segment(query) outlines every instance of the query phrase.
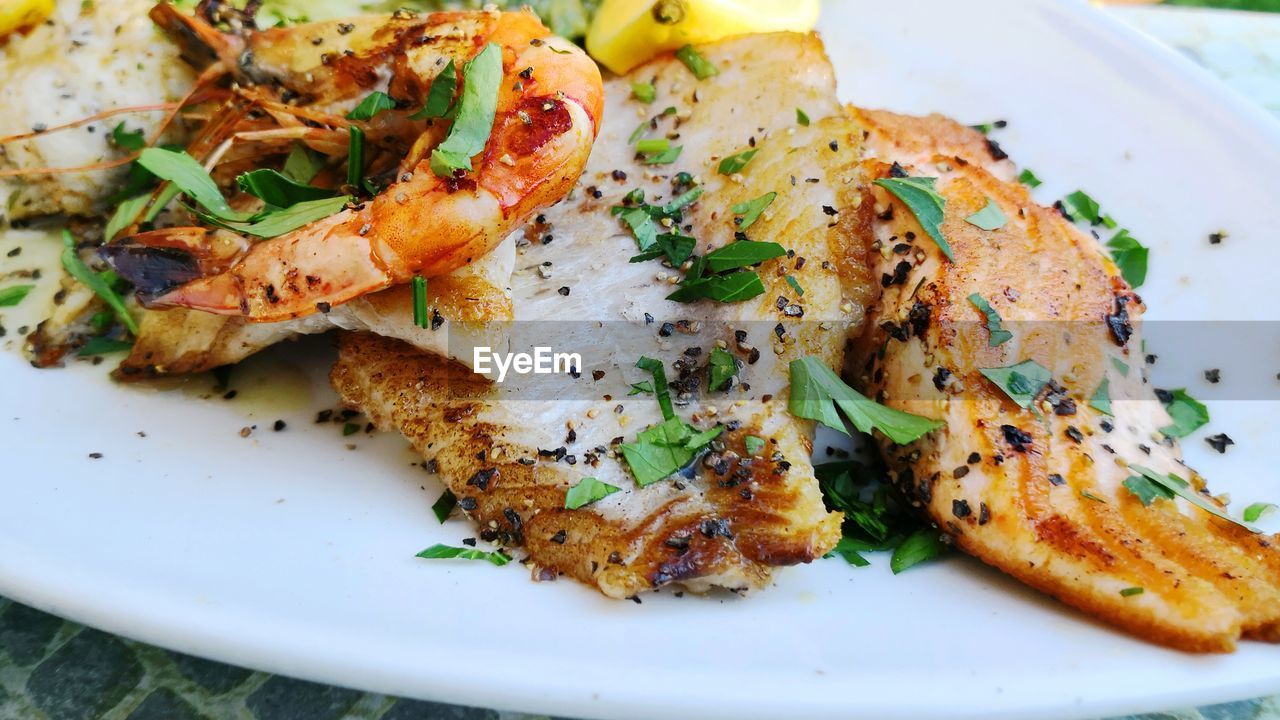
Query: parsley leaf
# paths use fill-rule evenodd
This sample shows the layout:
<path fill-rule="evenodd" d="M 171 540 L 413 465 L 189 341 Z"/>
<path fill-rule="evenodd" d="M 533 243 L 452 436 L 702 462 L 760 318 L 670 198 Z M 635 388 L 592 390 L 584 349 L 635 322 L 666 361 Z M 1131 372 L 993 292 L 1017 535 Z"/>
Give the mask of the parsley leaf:
<path fill-rule="evenodd" d="M 396 105 L 395 100 L 385 93 L 380 91 L 374 91 L 367 96 L 345 116 L 348 120 L 363 121 L 368 121 L 383 111 L 395 109 Z"/>
<path fill-rule="evenodd" d="M 636 442 L 620 444 L 619 448 L 638 485 L 644 487 L 669 477 L 689 464 L 702 449 L 723 431 L 723 426 L 700 432 L 680 419 L 675 415 L 663 364 L 655 359 L 643 357 L 636 363 L 639 368 L 649 371 L 653 377 L 653 388 L 665 421 L 639 433 Z"/>
<path fill-rule="evenodd" d="M 496 566 L 503 566 L 510 562 L 511 558 L 501 551 L 484 551 L 471 548 L 465 548 L 453 547 L 441 544 L 436 544 L 418 553 L 415 557 L 427 559 L 454 559 L 481 560 L 489 562 Z"/>
<path fill-rule="evenodd" d="M 642 152 L 642 156 L 641 160 L 644 164 L 653 165 L 669 164 L 675 162 L 680 156 L 684 146 L 671 146 L 659 151 L 646 154 Z M 650 142 L 642 140 L 637 143 L 637 145 L 644 142 Z M 663 142 L 670 142 L 664 139 Z"/>
<path fill-rule="evenodd" d="M 108 354 L 118 352 L 128 351 L 134 346 L 131 342 L 99 336 L 91 338 L 77 350 L 77 356 L 83 357 Z"/>
<path fill-rule="evenodd" d="M 988 343 L 990 347 L 996 347 L 1012 339 L 1012 333 L 1002 327 L 1002 318 L 980 294 L 975 293 L 968 296 L 968 300 L 984 314 L 989 335 Z"/>
<path fill-rule="evenodd" d="M 111 132 L 111 140 L 117 147 L 130 152 L 137 152 L 146 147 L 145 133 L 141 130 L 127 131 L 123 122 L 119 122 Z"/>
<path fill-rule="evenodd" d="M 1185 388 L 1171 390 L 1169 402 L 1164 405 L 1173 421 L 1171 425 L 1161 428 L 1160 432 L 1169 437 L 1176 438 L 1185 437 L 1209 422 L 1209 413 L 1207 407 L 1187 394 Z"/>
<path fill-rule="evenodd" d="M 784 278 L 789 285 L 795 290 L 798 296 L 802 297 L 805 295 L 805 291 L 798 281 L 791 275 L 785 275 Z"/>
<path fill-rule="evenodd" d="M 1063 198 L 1060 202 L 1062 207 L 1070 218 L 1077 221 L 1084 220 L 1094 225 L 1100 224 L 1102 220 L 1099 203 L 1082 190 L 1078 190 Z"/>
<path fill-rule="evenodd" d="M 762 242 L 747 240 L 740 240 L 728 244 L 709 253 L 705 257 L 706 266 L 713 272 L 717 273 L 747 267 L 758 264 L 767 260 L 786 255 L 786 250 L 779 244 L 772 242 Z"/>
<path fill-rule="evenodd" d="M 349 132 L 349 144 L 347 162 L 347 185 L 374 194 L 374 189 L 371 183 L 364 177 L 365 133 L 360 127 L 353 125 L 348 128 Z"/>
<path fill-rule="evenodd" d="M 808 115 L 801 108 L 796 108 L 796 116 L 798 124 L 805 126 L 809 126 L 811 121 Z"/>
<path fill-rule="evenodd" d="M 651 381 L 643 381 L 638 383 L 632 383 L 630 386 L 630 390 L 627 396 L 631 396 L 639 394 L 654 394 L 654 389 Z"/>
<path fill-rule="evenodd" d="M 285 177 L 297 183 L 308 184 L 325 166 L 325 160 L 323 156 L 313 152 L 303 144 L 295 143 L 285 161 L 283 166 L 282 173 Z"/>
<path fill-rule="evenodd" d="M 727 351 L 719 347 L 714 347 L 709 358 L 709 391 L 727 390 L 726 384 L 738 373 L 739 367 L 734 356 Z"/>
<path fill-rule="evenodd" d="M 430 318 L 427 305 L 427 280 L 420 276 L 415 276 L 411 282 L 412 287 L 413 317 L 414 324 L 419 328 L 425 329 L 430 327 Z"/>
<path fill-rule="evenodd" d="M 109 241 L 114 239 L 117 234 L 133 223 L 139 213 L 150 199 L 150 195 L 144 194 L 124 200 L 118 205 L 104 228 L 104 240 Z"/>
<path fill-rule="evenodd" d="M 1100 384 L 1091 398 L 1089 404 L 1090 407 L 1109 416 L 1113 416 L 1109 385 L 1109 378 L 1104 376 Z"/>
<path fill-rule="evenodd" d="M 943 422 L 908 413 L 881 405 L 862 395 L 847 385 L 823 362 L 814 356 L 790 361 L 790 392 L 788 410 L 793 416 L 812 419 L 847 435 L 848 431 L 836 410 L 837 406 L 859 431 L 866 432 L 878 430 L 896 444 L 907 444 L 942 426 Z"/>
<path fill-rule="evenodd" d="M 630 258 L 629 263 L 641 262 L 665 256 L 673 266 L 677 267 L 684 263 L 692 254 L 696 241 L 692 237 L 677 233 L 664 233 L 656 236 L 653 246 L 647 251 Z"/>
<path fill-rule="evenodd" d="M 733 303 L 751 299 L 764 293 L 765 289 L 760 277 L 755 271 L 740 271 L 722 275 L 715 275 L 691 279 L 687 276 L 678 289 L 665 298 L 677 302 L 690 302 L 700 299 L 710 299 L 722 303 Z"/>
<path fill-rule="evenodd" d="M 755 456 L 765 447 L 766 443 L 764 439 L 753 435 L 746 435 L 744 438 L 744 448 L 748 456 Z"/>
<path fill-rule="evenodd" d="M 695 76 L 699 81 L 719 74 L 718 68 L 705 58 L 691 45 L 685 45 L 676 52 L 676 56 Z"/>
<path fill-rule="evenodd" d="M 754 199 L 741 203 L 735 204 L 730 208 L 734 214 L 742 217 L 734 219 L 738 230 L 745 230 L 755 223 L 761 214 L 774 200 L 777 196 L 777 192 L 769 192 Z"/>
<path fill-rule="evenodd" d="M 1201 493 L 1193 489 L 1187 481 L 1173 474 L 1163 474 L 1140 465 L 1130 465 L 1129 469 L 1139 473 L 1146 478 L 1163 487 L 1165 491 L 1175 494 L 1211 514 L 1219 518 L 1233 523 L 1255 533 L 1261 532 L 1258 528 L 1251 525 L 1246 521 L 1234 518 L 1221 507 Z"/>
<path fill-rule="evenodd" d="M 287 208 L 300 202 L 333 197 L 339 193 L 333 190 L 318 187 L 294 181 L 284 174 L 272 169 L 258 169 L 241 174 L 236 179 L 237 186 L 244 192 L 263 200 L 267 205 L 282 208 Z"/>
<path fill-rule="evenodd" d="M 1043 182 L 1029 169 L 1023 169 L 1018 178 L 1019 181 L 1030 188 L 1034 188 L 1040 186 Z"/>
<path fill-rule="evenodd" d="M 0 307 L 10 307 L 15 306 L 23 300 L 35 286 L 31 284 L 15 285 L 0 290 Z"/>
<path fill-rule="evenodd" d="M 578 509 L 622 490 L 617 487 L 600 481 L 593 477 L 585 477 L 569 489 L 566 494 L 564 507 L 571 510 Z"/>
<path fill-rule="evenodd" d="M 945 198 L 936 191 L 936 178 L 928 177 L 892 177 L 875 180 L 875 184 L 883 187 L 903 202 L 913 214 L 926 233 L 932 238 L 948 259 L 954 261 L 954 256 L 951 247 L 943 235 L 941 227 L 944 218 Z"/>
<path fill-rule="evenodd" d="M 226 222 L 202 213 L 195 213 L 200 217 L 211 224 L 237 232 L 263 238 L 271 238 L 290 232 L 308 224 L 335 214 L 340 211 L 353 199 L 349 196 L 337 197 L 298 202 L 287 208 L 273 211 L 257 216 L 250 222 Z"/>
<path fill-rule="evenodd" d="M 1159 498 L 1173 499 L 1174 493 L 1163 485 L 1157 483 L 1144 475 L 1135 475 L 1126 479 L 1123 484 L 1144 506 L 1148 506 L 1155 500 Z"/>
<path fill-rule="evenodd" d="M 153 147 L 142 150 L 137 161 L 144 168 L 159 178 L 170 182 L 182 192 L 191 197 L 209 212 L 220 219 L 237 221 L 246 219 L 246 215 L 232 210 L 209 174 L 195 159 L 185 152 Z"/>
<path fill-rule="evenodd" d="M 422 120 L 434 118 L 443 118 L 448 116 L 453 107 L 453 99 L 457 89 L 457 78 L 455 62 L 451 59 L 439 74 L 432 80 L 424 106 L 410 117 L 411 120 Z"/>
<path fill-rule="evenodd" d="M 932 528 L 923 528 L 916 531 L 909 536 L 894 550 L 890 564 L 892 572 L 896 575 L 914 566 L 935 558 L 940 555 L 944 548 L 939 531 Z"/>
<path fill-rule="evenodd" d="M 1024 409 L 1029 407 L 1052 378 L 1050 371 L 1033 360 L 1026 360 L 1012 366 L 997 368 L 980 368 L 980 373 L 1002 390 L 1011 400 Z"/>
<path fill-rule="evenodd" d="M 631 84 L 632 94 L 639 102 L 646 103 L 652 103 L 656 98 L 656 88 L 652 83 L 644 82 L 634 82 Z"/>
<path fill-rule="evenodd" d="M 729 175 L 740 172 L 758 152 L 759 148 L 753 148 L 736 154 L 728 156 L 722 159 L 718 166 L 718 174 Z"/>
<path fill-rule="evenodd" d="M 1120 270 L 1121 274 L 1131 287 L 1138 288 L 1144 283 L 1147 273 L 1149 249 L 1132 237 L 1126 229 L 1120 229 L 1107 243 L 1112 259 Z"/>
<path fill-rule="evenodd" d="M 490 135 L 495 118 L 499 87 L 502 77 L 502 49 L 494 43 L 490 43 L 463 66 L 463 89 L 453 121 L 446 138 L 431 153 L 430 168 L 439 177 L 453 177 L 455 172 L 462 170 L 472 171 L 471 158 L 483 151 Z"/>
<path fill-rule="evenodd" d="M 446 488 L 437 500 L 432 506 L 432 509 L 439 522 L 443 524 L 448 518 L 457 504 L 457 497 L 450 489 Z"/>
<path fill-rule="evenodd" d="M 102 275 L 91 270 L 81 259 L 77 251 L 74 239 L 70 232 L 63 228 L 62 235 L 64 247 L 61 256 L 61 261 L 64 268 L 70 275 L 90 289 L 110 307 L 125 326 L 134 335 L 138 335 L 138 326 L 128 310 L 123 300 Z"/>
<path fill-rule="evenodd" d="M 1009 221 L 1002 210 L 994 200 L 988 197 L 986 206 L 981 210 L 965 218 L 966 222 L 983 230 L 992 231 L 1002 228 Z"/>
<path fill-rule="evenodd" d="M 1252 504 L 1245 508 L 1242 517 L 1247 522 L 1255 522 L 1274 512 L 1278 508 L 1275 504 L 1259 502 Z"/>
<path fill-rule="evenodd" d="M 1144 593 L 1144 588 L 1135 586 L 1136 587 L 1128 587 L 1120 590 L 1119 593 L 1122 597 L 1130 597 L 1140 595 Z"/>

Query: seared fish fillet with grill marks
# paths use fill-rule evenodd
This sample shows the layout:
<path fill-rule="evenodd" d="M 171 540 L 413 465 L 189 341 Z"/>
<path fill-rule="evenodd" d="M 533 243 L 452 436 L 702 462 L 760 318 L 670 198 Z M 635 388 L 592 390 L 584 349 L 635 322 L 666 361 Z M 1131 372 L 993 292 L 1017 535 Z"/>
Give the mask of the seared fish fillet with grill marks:
<path fill-rule="evenodd" d="M 905 206 L 874 185 L 862 213 L 872 228 L 874 271 L 887 284 L 852 357 L 860 385 L 890 406 L 945 420 L 946 427 L 909 446 L 882 448 L 899 480 L 958 547 L 1035 587 L 1141 637 L 1188 651 L 1227 652 L 1240 637 L 1280 641 L 1280 560 L 1275 537 L 1258 534 L 1219 519 L 1183 499 L 1156 499 L 1147 507 L 1123 485 L 1136 465 L 1185 478 L 1212 504 L 1201 477 L 1183 465 L 1177 442 L 1158 433 L 1171 421 L 1146 379 L 1139 323 L 1143 306 L 1097 243 L 1054 210 L 1038 206 L 1024 187 L 1011 181 L 1012 165 L 997 161 L 981 136 L 941 117 L 909 118 L 882 112 L 851 111 L 868 129 L 865 180 L 886 176 L 895 160 L 914 176 L 936 176 L 947 206 L 943 231 L 956 257 L 949 263 Z M 1051 371 L 1054 381 L 1035 401 L 1031 409 L 1022 409 L 978 370 L 1006 366 L 1032 358 Z M 984 317 L 967 298 L 977 292 L 997 311 L 1015 338 L 991 348 Z M 988 233 L 963 220 L 985 206 L 990 197 L 1009 220 L 1004 227 Z M 1104 378 L 1109 382 L 1114 418 L 1092 407 L 1090 402 Z"/>
<path fill-rule="evenodd" d="M 786 413 L 787 362 L 812 354 L 833 365 L 841 361 L 845 335 L 860 322 L 870 291 L 862 245 L 838 218 L 853 217 L 858 196 L 851 178 L 861 137 L 836 102 L 831 70 L 815 36 L 783 34 L 733 39 L 700 49 L 722 73 L 701 83 L 669 55 L 606 83 L 605 122 L 578 189 L 569 199 L 545 211 L 519 254 L 512 289 L 516 320 L 513 337 L 526 333 L 559 351 L 583 352 L 585 368 L 562 392 L 513 398 L 462 367 L 370 334 L 345 334 L 331 380 L 346 404 L 367 414 L 380 428 L 399 430 L 432 463 L 486 540 L 524 547 L 539 579 L 565 574 L 617 598 L 675 583 L 692 590 L 760 588 L 768 582 L 773 567 L 811 561 L 828 552 L 840 537 L 840 515 L 827 511 L 810 462 L 812 423 Z M 795 253 L 758 266 L 767 293 L 748 301 L 721 305 L 707 300 L 684 304 L 665 300 L 679 271 L 654 260 L 629 264 L 637 243 L 610 212 L 632 188 L 643 187 L 651 203 L 667 202 L 679 192 L 671 182 L 682 170 L 700 177 L 705 194 L 685 212 L 681 227 L 698 239 L 698 255 L 733 241 L 732 205 L 775 190 L 779 197 L 746 233 L 756 240 L 775 240 Z M 649 379 L 633 366 L 641 354 L 665 360 L 680 416 L 701 430 L 722 422 L 727 428 L 708 453 L 678 477 L 638 488 L 615 446 L 662 419 L 653 395 L 627 396 L 628 383 Z M 648 137 L 670 136 L 684 151 L 673 165 L 643 165 L 628 138 L 639 122 L 669 106 L 679 109 L 648 127 Z M 706 358 L 718 340 L 741 361 L 740 384 L 723 393 L 707 393 Z M 564 509 L 566 490 L 588 475 L 623 490 L 578 510 Z M 735 179 L 716 172 L 719 159 L 752 146 L 760 151 Z M 649 106 L 631 99 L 631 82 L 654 81 L 659 98 Z M 744 447 L 747 434 L 764 439 L 767 447 L 751 458 Z M 796 106 L 816 119 L 809 128 L 795 125 Z M 800 298 L 782 275 L 791 274 L 806 291 Z"/>

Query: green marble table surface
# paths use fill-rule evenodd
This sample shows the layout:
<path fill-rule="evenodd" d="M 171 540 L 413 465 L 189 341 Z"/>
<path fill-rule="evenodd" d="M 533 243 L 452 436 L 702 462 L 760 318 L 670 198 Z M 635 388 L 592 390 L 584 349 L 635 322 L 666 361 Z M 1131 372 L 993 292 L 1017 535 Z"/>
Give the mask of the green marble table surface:
<path fill-rule="evenodd" d="M 301 681 L 204 660 L 117 637 L 0 598 L 0 720 L 533 720 L 529 715 L 403 699 Z M 1108 11 L 1179 50 L 1213 72 L 1238 91 L 1280 116 L 1280 15 L 1139 6 Z M 1280 720 L 1280 695 L 1201 708 L 1174 709 L 1135 717 L 1127 720 Z"/>

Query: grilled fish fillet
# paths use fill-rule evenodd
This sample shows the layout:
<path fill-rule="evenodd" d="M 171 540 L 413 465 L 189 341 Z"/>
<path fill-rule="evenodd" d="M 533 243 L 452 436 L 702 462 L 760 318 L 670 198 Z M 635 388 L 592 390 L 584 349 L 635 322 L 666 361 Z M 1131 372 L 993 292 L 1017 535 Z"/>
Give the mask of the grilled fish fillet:
<path fill-rule="evenodd" d="M 1014 170 L 980 135 L 941 117 L 911 118 L 878 111 L 850 111 L 868 131 L 864 182 L 888 175 L 895 161 L 913 176 L 938 176 L 938 189 L 946 199 L 943 232 L 956 257 L 949 263 L 905 206 L 874 185 L 862 213 L 870 229 L 875 272 L 885 286 L 851 358 L 860 385 L 888 405 L 946 421 L 946 427 L 909 446 L 883 445 L 884 453 L 902 485 L 961 549 L 1045 592 L 1145 639 L 1190 651 L 1227 652 L 1241 636 L 1280 642 L 1280 558 L 1276 540 L 1214 517 L 1183 499 L 1156 499 L 1147 507 L 1123 485 L 1137 465 L 1188 479 L 1204 500 L 1214 504 L 1198 474 L 1183 465 L 1177 443 L 1158 432 L 1171 421 L 1146 379 L 1139 322 L 1144 306 L 1094 240 L 1053 210 L 1037 206 L 1023 186 L 1010 181 Z M 1053 383 L 1025 410 L 978 371 L 1033 359 L 1053 373 Z M 1014 339 L 992 348 L 984 316 L 967 298 L 979 293 L 1001 317 Z M 963 220 L 987 205 L 989 197 L 1009 220 L 1002 228 L 987 232 Z M 1104 378 L 1109 385 L 1114 417 L 1090 405 Z"/>
<path fill-rule="evenodd" d="M 517 238 L 514 234 L 493 251 L 448 275 L 432 278 L 427 285 L 428 304 L 434 310 L 430 327 L 421 329 L 414 323 L 411 287 L 403 284 L 335 307 L 328 313 L 275 323 L 253 323 L 239 317 L 218 315 L 179 308 L 141 311 L 139 334 L 130 353 L 113 374 L 117 380 L 131 381 L 194 373 L 237 362 L 280 341 L 336 329 L 363 330 L 404 340 L 420 349 L 469 363 L 473 345 L 498 346 L 504 343 L 502 322 L 513 319 L 509 286 L 514 263 Z"/>
<path fill-rule="evenodd" d="M 858 195 L 849 183 L 861 136 L 836 103 L 831 69 L 815 36 L 782 34 L 737 38 L 700 49 L 721 74 L 701 83 L 669 55 L 606 83 L 605 122 L 577 192 L 544 213 L 530 233 L 535 241 L 520 251 L 512 287 L 516 323 L 511 336 L 584 353 L 581 376 L 551 390 L 516 395 L 438 357 L 417 353 L 403 343 L 369 334 L 345 334 L 331 380 L 344 401 L 384 429 L 399 430 L 428 459 L 487 541 L 524 546 L 537 579 L 567 575 L 617 598 L 675 583 L 696 591 L 717 587 L 746 591 L 767 584 L 773 567 L 808 562 L 828 552 L 840 537 L 840 516 L 826 509 L 810 461 L 812 423 L 786 413 L 787 362 L 806 354 L 839 363 L 847 331 L 857 326 L 871 287 L 865 275 L 863 249 L 840 218 L 853 217 Z M 666 301 L 680 272 L 655 260 L 629 264 L 637 243 L 609 212 L 632 188 L 644 188 L 650 202 L 667 202 L 677 193 L 671 182 L 680 171 L 699 176 L 705 194 L 685 212 L 681 228 L 698 239 L 698 254 L 734 240 L 733 205 L 772 191 L 779 196 L 749 231 L 750 237 L 783 243 L 795 256 L 766 261 L 759 269 L 767 294 L 740 303 Z M 638 488 L 616 446 L 662 418 L 652 395 L 627 396 L 628 383 L 648 379 L 632 366 L 641 354 L 664 360 L 674 379 L 678 414 L 702 430 L 720 422 L 727 428 L 708 454 L 677 478 Z M 648 126 L 649 137 L 670 137 L 684 152 L 670 165 L 643 165 L 628 139 L 636 125 L 670 106 L 678 110 Z M 725 393 L 707 393 L 704 360 L 719 341 L 742 362 L 739 383 Z M 565 510 L 566 490 L 588 475 L 622 490 L 582 509 Z M 718 160 L 754 145 L 760 151 L 737 177 L 717 174 Z M 654 82 L 659 98 L 649 106 L 630 98 L 634 81 Z M 752 458 L 745 446 L 748 434 L 766 440 Z M 796 125 L 797 106 L 816 119 L 808 128 Z M 801 298 L 782 274 L 789 273 L 806 291 Z"/>

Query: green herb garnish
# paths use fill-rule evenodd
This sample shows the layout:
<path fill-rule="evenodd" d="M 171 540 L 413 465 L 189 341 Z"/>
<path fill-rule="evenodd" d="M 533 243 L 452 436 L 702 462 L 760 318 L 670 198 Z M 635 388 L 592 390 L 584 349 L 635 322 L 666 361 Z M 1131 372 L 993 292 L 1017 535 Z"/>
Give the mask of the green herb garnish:
<path fill-rule="evenodd" d="M 1130 597 L 1140 595 L 1144 593 L 1144 587 L 1129 587 L 1120 590 L 1119 593 L 1122 597 Z"/>
<path fill-rule="evenodd" d="M 1078 190 L 1063 198 L 1060 202 L 1062 207 L 1070 218 L 1077 221 L 1084 220 L 1094 225 L 1101 224 L 1102 220 L 1099 205 L 1095 200 L 1083 191 Z"/>
<path fill-rule="evenodd" d="M 740 217 L 734 220 L 739 231 L 745 230 L 755 223 L 763 212 L 776 198 L 777 192 L 769 192 L 754 199 L 741 203 L 734 204 L 731 209 L 734 214 Z"/>
<path fill-rule="evenodd" d="M 1275 504 L 1260 502 L 1252 504 L 1245 508 L 1242 515 L 1243 519 L 1247 522 L 1255 522 L 1267 516 L 1276 511 L 1277 507 Z"/>
<path fill-rule="evenodd" d="M 798 296 L 803 297 L 805 293 L 805 291 L 798 281 L 792 275 L 785 275 L 784 278 L 789 285 L 795 290 Z"/>
<path fill-rule="evenodd" d="M 61 261 L 64 268 L 70 275 L 90 289 L 110 307 L 125 327 L 134 335 L 138 335 L 138 326 L 128 310 L 122 298 L 102 275 L 91 270 L 81 259 L 77 251 L 74 239 L 70 232 L 63 228 L 62 235 L 64 247 L 61 256 Z"/>
<path fill-rule="evenodd" d="M 77 350 L 77 355 L 82 357 L 108 354 L 118 352 L 129 351 L 134 346 L 131 342 L 99 336 L 91 338 Z"/>
<path fill-rule="evenodd" d="M 883 187 L 905 204 L 928 235 L 932 238 L 948 259 L 954 261 L 954 256 L 951 247 L 943 235 L 941 227 L 944 218 L 945 198 L 936 191 L 936 178 L 928 177 L 892 177 L 875 180 L 875 184 Z"/>
<path fill-rule="evenodd" d="M 757 272 L 744 270 L 723 275 L 698 276 L 694 277 L 687 276 L 678 289 L 665 298 L 677 302 L 690 302 L 700 299 L 710 299 L 722 303 L 733 303 L 751 299 L 765 293 L 765 288 Z"/>
<path fill-rule="evenodd" d="M 1209 412 L 1206 406 L 1187 394 L 1185 388 L 1178 388 L 1169 393 L 1170 401 L 1164 404 L 1166 409 L 1173 421 L 1171 425 L 1161 428 L 1160 432 L 1168 437 L 1179 438 L 1185 437 L 1209 422 Z"/>
<path fill-rule="evenodd" d="M 745 240 L 740 240 L 728 244 L 709 253 L 705 257 L 706 267 L 716 273 L 753 266 L 767 260 L 786 255 L 786 250 L 779 244 L 772 242 L 764 242 Z"/>
<path fill-rule="evenodd" d="M 676 56 L 695 76 L 699 81 L 719 74 L 718 68 L 705 58 L 691 45 L 685 45 L 676 52 Z"/>
<path fill-rule="evenodd" d="M 993 348 L 1013 339 L 1013 334 L 1002 327 L 1002 318 L 980 294 L 975 293 L 968 297 L 969 301 L 984 314 L 989 335 L 988 345 Z"/>
<path fill-rule="evenodd" d="M 756 456 L 765 446 L 767 441 L 757 436 L 747 434 L 744 438 L 744 448 L 748 456 Z"/>
<path fill-rule="evenodd" d="M 10 307 L 15 306 L 23 300 L 35 286 L 31 284 L 11 286 L 0 290 L 0 307 Z"/>
<path fill-rule="evenodd" d="M 111 140 L 117 147 L 130 152 L 137 152 L 146 147 L 146 140 L 144 132 L 141 129 L 132 131 L 126 130 L 123 122 L 119 122 L 111 132 Z"/>
<path fill-rule="evenodd" d="M 430 161 L 431 169 L 438 177 L 452 178 L 457 171 L 472 171 L 471 158 L 483 151 L 491 133 L 496 111 L 498 92 L 502 77 L 502 50 L 497 44 L 490 43 L 463 66 L 463 88 L 454 119 L 445 140 L 433 150 Z"/>
<path fill-rule="evenodd" d="M 324 157 L 312 151 L 301 143 L 295 143 L 291 149 L 283 165 L 282 174 L 288 179 L 301 184 L 308 184 L 325 166 L 326 162 Z"/>
<path fill-rule="evenodd" d="M 602 482 L 593 477 L 585 477 L 567 491 L 564 508 L 571 510 L 577 509 L 597 501 L 621 490 L 622 489 Z"/>
<path fill-rule="evenodd" d="M 453 547 L 441 544 L 436 544 L 418 553 L 415 557 L 429 559 L 454 559 L 479 560 L 487 561 L 496 566 L 502 566 L 507 564 L 511 561 L 510 557 L 500 551 L 483 551 L 471 548 L 465 548 Z"/>
<path fill-rule="evenodd" d="M 662 423 L 652 426 L 638 434 L 636 442 L 620 444 L 619 448 L 638 485 L 644 487 L 664 479 L 683 468 L 712 440 L 721 434 L 723 427 L 716 427 L 706 431 L 699 431 L 681 420 L 675 415 L 663 364 L 656 359 L 643 357 L 636 363 L 638 367 L 651 373 L 653 377 L 652 385 L 664 419 Z"/>
<path fill-rule="evenodd" d="M 1223 509 L 1201 493 L 1193 489 L 1187 481 L 1171 473 L 1167 474 L 1160 473 L 1140 465 L 1130 465 L 1129 469 L 1163 487 L 1164 491 L 1161 496 L 1170 497 L 1170 493 L 1178 496 L 1219 518 L 1233 523 L 1255 533 L 1261 532 L 1258 528 L 1253 526 L 1247 521 L 1234 518 Z M 1133 489 L 1126 480 L 1125 486 L 1129 488 L 1132 493 Z"/>
<path fill-rule="evenodd" d="M 796 108 L 796 116 L 798 124 L 805 126 L 810 126 L 810 119 L 808 115 L 800 108 Z"/>
<path fill-rule="evenodd" d="M 383 111 L 396 109 L 396 101 L 382 91 L 374 91 L 367 96 L 346 115 L 346 119 L 358 121 L 368 121 Z"/>
<path fill-rule="evenodd" d="M 432 509 L 439 522 L 442 524 L 448 519 L 457 504 L 457 497 L 450 489 L 446 488 L 437 500 L 432 506 Z"/>
<path fill-rule="evenodd" d="M 139 165 L 158 177 L 171 183 L 181 192 L 191 197 L 209 213 L 223 220 L 240 221 L 244 220 L 249 216 L 232 210 L 209 174 L 195 159 L 185 152 L 152 147 L 142 150 L 137 161 Z"/>
<path fill-rule="evenodd" d="M 235 222 L 223 221 L 213 216 L 197 212 L 197 215 L 210 224 L 257 237 L 268 238 L 279 236 L 321 219 L 331 216 L 342 210 L 353 198 L 344 196 L 299 202 L 285 209 L 271 211 L 252 216 L 251 222 Z"/>
<path fill-rule="evenodd" d="M 145 194 L 126 199 L 119 203 L 104 229 L 104 239 L 109 242 L 118 234 L 133 223 L 150 198 L 149 194 Z"/>
<path fill-rule="evenodd" d="M 999 229 L 1007 224 L 1008 220 L 998 204 L 988 196 L 986 206 L 981 210 L 965 218 L 966 222 L 983 230 L 992 231 Z"/>
<path fill-rule="evenodd" d="M 1109 386 L 1109 378 L 1104 376 L 1101 382 L 1089 402 L 1089 406 L 1098 411 L 1109 416 L 1113 416 L 1112 405 Z"/>
<path fill-rule="evenodd" d="M 642 157 L 641 161 L 645 164 L 652 165 L 670 164 L 676 161 L 680 156 L 682 152 L 683 146 L 671 146 L 659 151 L 646 154 L 642 152 Z M 637 143 L 638 144 L 649 141 L 642 140 Z M 663 142 L 669 142 L 664 139 Z"/>
<path fill-rule="evenodd" d="M 813 356 L 790 361 L 790 391 L 788 409 L 793 416 L 815 420 L 848 436 L 848 431 L 836 410 L 837 406 L 859 431 L 867 432 L 878 430 L 896 444 L 907 444 L 938 428 L 942 427 L 944 423 L 884 406 L 862 395 L 847 385 L 823 362 Z"/>
<path fill-rule="evenodd" d="M 427 304 L 427 279 L 416 275 L 412 280 L 413 306 L 413 315 L 414 323 L 417 327 L 425 329 L 430 327 L 430 319 Z"/>
<path fill-rule="evenodd" d="M 1129 234 L 1126 229 L 1120 229 L 1107 243 L 1112 259 L 1120 270 L 1121 274 L 1131 287 L 1138 288 L 1144 283 L 1147 274 L 1149 250 Z"/>
<path fill-rule="evenodd" d="M 999 368 L 981 368 L 980 373 L 1002 390 L 1009 398 L 1022 408 L 1029 408 L 1035 399 L 1048 383 L 1053 374 L 1034 360 L 1026 360 L 1012 366 Z"/>
<path fill-rule="evenodd" d="M 1040 186 L 1043 182 L 1029 169 L 1023 169 L 1018 177 L 1019 181 L 1030 188 L 1034 188 Z"/>
<path fill-rule="evenodd" d="M 727 351 L 719 347 L 714 347 L 709 358 L 709 390 L 713 392 L 726 389 L 726 384 L 737 374 L 739 369 L 736 359 Z"/>
<path fill-rule="evenodd" d="M 417 112 L 409 117 L 413 120 L 424 120 L 434 118 L 444 118 L 449 116 L 453 107 L 453 99 L 457 89 L 457 78 L 455 62 L 451 59 L 437 76 L 432 80 L 424 106 Z"/>
<path fill-rule="evenodd" d="M 644 82 L 632 82 L 631 87 L 633 97 L 643 103 L 652 103 L 656 98 L 656 88 L 652 83 Z"/>
<path fill-rule="evenodd" d="M 729 175 L 740 172 L 758 152 L 759 148 L 754 148 L 732 155 L 728 156 L 722 159 L 718 166 L 718 174 Z"/>
<path fill-rule="evenodd" d="M 1103 504 L 1109 504 L 1106 499 L 1095 494 L 1088 490 L 1081 490 L 1079 494 L 1082 497 L 1089 500 Z"/>
<path fill-rule="evenodd" d="M 909 536 L 894 550 L 890 564 L 892 572 L 896 575 L 914 566 L 936 558 L 945 548 L 941 540 L 941 535 L 938 530 L 931 528 L 923 528 L 916 531 Z"/>
<path fill-rule="evenodd" d="M 364 178 L 365 133 L 360 127 L 353 125 L 348 128 L 349 132 L 349 144 L 347 162 L 347 183 L 350 187 L 364 190 L 372 194 L 372 188 L 369 182 Z"/>
<path fill-rule="evenodd" d="M 240 174 L 235 181 L 241 190 L 262 200 L 269 206 L 280 208 L 288 208 L 300 202 L 330 198 L 339 194 L 335 191 L 294 181 L 284 174 L 273 169 L 259 169 Z"/>

